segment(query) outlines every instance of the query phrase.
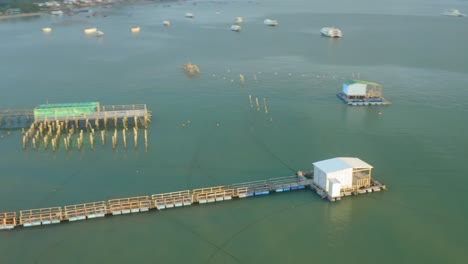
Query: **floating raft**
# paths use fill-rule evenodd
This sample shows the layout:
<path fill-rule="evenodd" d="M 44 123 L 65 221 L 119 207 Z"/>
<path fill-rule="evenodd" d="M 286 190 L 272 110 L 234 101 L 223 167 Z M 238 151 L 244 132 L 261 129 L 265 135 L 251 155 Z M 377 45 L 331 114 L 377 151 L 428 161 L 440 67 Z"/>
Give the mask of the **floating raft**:
<path fill-rule="evenodd" d="M 346 104 L 354 106 L 366 106 L 383 105 L 387 105 L 392 104 L 384 98 L 382 97 L 378 98 L 360 99 L 348 99 L 345 94 L 340 92 L 341 93 L 337 93 L 337 97 L 338 97 L 346 103 Z"/>
<path fill-rule="evenodd" d="M 125 198 L 113 199 L 106 201 L 102 201 L 58 207 L 25 210 L 21 211 L 17 219 L 17 212 L 0 212 L 0 230 L 8 230 L 19 226 L 28 227 L 56 224 L 66 221 L 70 222 L 89 219 L 105 217 L 107 215 L 114 215 L 130 214 L 142 212 L 146 212 L 152 209 L 162 210 L 172 208 L 189 206 L 195 203 L 201 204 L 227 201 L 237 198 L 241 199 L 249 197 L 267 195 L 271 193 L 279 193 L 304 189 L 308 188 L 315 191 L 324 198 L 328 196 L 328 193 L 313 183 L 312 172 L 298 172 L 296 175 L 222 186 L 218 186 L 151 195 Z M 341 194 L 343 196 L 374 192 L 387 188 L 378 181 L 372 179 L 370 187 L 356 189 L 351 192 Z M 339 200 L 334 198 L 332 201 Z"/>

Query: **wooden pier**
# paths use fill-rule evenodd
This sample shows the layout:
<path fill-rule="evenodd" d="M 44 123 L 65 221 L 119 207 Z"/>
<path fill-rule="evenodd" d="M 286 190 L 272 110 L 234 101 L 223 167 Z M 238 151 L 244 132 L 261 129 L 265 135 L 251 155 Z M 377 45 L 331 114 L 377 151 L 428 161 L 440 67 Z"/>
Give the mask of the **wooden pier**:
<path fill-rule="evenodd" d="M 303 172 L 299 171 L 296 175 L 222 186 L 218 186 L 158 194 L 134 197 L 114 199 L 106 201 L 102 201 L 58 207 L 24 210 L 20 211 L 18 219 L 16 212 L 0 212 L 0 230 L 8 230 L 18 227 L 28 227 L 44 225 L 57 224 L 66 221 L 72 222 L 74 221 L 105 217 L 109 215 L 113 216 L 125 214 L 130 214 L 149 211 L 153 209 L 161 210 L 179 207 L 189 206 L 193 204 L 217 203 L 234 199 L 241 199 L 249 197 L 266 195 L 272 193 L 279 193 L 304 189 L 307 188 L 317 192 L 322 198 L 328 197 L 328 193 L 313 183 L 313 171 Z M 368 187 L 364 187 L 354 190 L 343 190 L 342 194 L 339 199 L 334 198 L 330 201 L 340 200 L 343 196 L 360 194 L 374 192 L 386 189 L 385 185 L 373 179 L 372 179 Z"/>

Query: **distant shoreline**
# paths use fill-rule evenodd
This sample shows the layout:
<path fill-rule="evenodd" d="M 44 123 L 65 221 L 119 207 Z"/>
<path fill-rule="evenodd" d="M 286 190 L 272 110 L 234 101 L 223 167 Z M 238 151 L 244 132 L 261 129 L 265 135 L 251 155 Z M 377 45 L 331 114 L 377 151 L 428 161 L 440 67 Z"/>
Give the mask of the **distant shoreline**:
<path fill-rule="evenodd" d="M 0 20 L 9 19 L 20 18 L 25 17 L 29 17 L 38 16 L 44 13 L 37 12 L 35 13 L 27 13 L 11 15 L 0 15 Z"/>

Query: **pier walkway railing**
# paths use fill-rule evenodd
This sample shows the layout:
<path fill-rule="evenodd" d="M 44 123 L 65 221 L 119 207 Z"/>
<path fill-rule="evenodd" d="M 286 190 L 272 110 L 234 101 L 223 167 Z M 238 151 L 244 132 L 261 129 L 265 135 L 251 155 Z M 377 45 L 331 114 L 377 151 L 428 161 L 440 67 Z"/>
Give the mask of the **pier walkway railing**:
<path fill-rule="evenodd" d="M 0 212 L 0 230 L 5 230 L 12 229 L 19 226 L 26 227 L 55 224 L 65 221 L 74 221 L 104 217 L 107 215 L 118 215 L 142 212 L 146 212 L 153 209 L 162 210 L 171 208 L 189 206 L 196 203 L 200 204 L 227 201 L 237 198 L 241 199 L 253 196 L 265 195 L 272 193 L 279 193 L 303 189 L 307 187 L 315 191 L 323 198 L 327 197 L 332 201 L 339 200 L 335 198 L 331 199 L 328 196 L 327 192 L 316 185 L 311 178 L 312 172 L 299 173 L 294 176 L 288 176 L 228 185 L 203 188 L 166 193 L 124 198 L 114 199 L 66 206 L 23 210 L 19 212 L 19 218 L 16 212 Z M 371 186 L 360 189 L 352 194 L 376 192 L 386 188 L 386 186 L 377 181 L 372 179 Z M 343 196 L 349 195 L 344 192 Z"/>

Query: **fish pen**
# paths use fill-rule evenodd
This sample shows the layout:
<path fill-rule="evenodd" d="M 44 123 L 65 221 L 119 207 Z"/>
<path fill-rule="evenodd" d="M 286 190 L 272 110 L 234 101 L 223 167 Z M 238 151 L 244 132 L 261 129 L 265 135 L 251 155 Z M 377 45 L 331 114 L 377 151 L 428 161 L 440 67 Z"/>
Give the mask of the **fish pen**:
<path fill-rule="evenodd" d="M 371 177 L 371 166 L 355 158 L 336 158 L 314 163 L 314 171 L 298 171 L 296 175 L 218 186 L 209 187 L 165 193 L 114 199 L 66 206 L 24 210 L 20 211 L 18 219 L 16 212 L 6 212 L 0 213 L 0 230 L 8 230 L 18 227 L 27 227 L 56 224 L 66 221 L 70 222 L 112 216 L 145 212 L 155 209 L 159 211 L 172 208 L 189 206 L 196 204 L 218 203 L 235 199 L 241 199 L 256 196 L 262 196 L 274 193 L 280 193 L 306 189 L 313 190 L 323 198 L 327 198 L 331 201 L 338 201 L 344 196 L 376 192 L 386 190 L 386 186 Z M 346 171 L 350 172 L 351 186 L 346 186 L 347 178 L 343 176 Z M 350 166 L 342 165 L 346 163 Z"/>
<path fill-rule="evenodd" d="M 122 140 L 125 149 L 127 146 L 127 130 L 133 131 L 133 141 L 136 149 L 138 146 L 139 128 L 143 128 L 146 152 L 148 149 L 148 128 L 151 121 L 151 113 L 145 104 L 121 105 L 107 105 L 103 106 L 98 102 L 86 102 L 82 103 L 42 104 L 30 111 L 17 112 L 19 116 L 27 114 L 30 119 L 22 118 L 25 120 L 30 120 L 30 122 L 21 122 L 28 126 L 26 131 L 23 126 L 23 150 L 29 146 L 35 149 L 41 145 L 46 149 L 51 148 L 54 152 L 62 144 L 68 152 L 74 146 L 79 149 L 82 149 L 85 141 L 85 133 L 91 148 L 94 149 L 95 142 L 100 138 L 103 146 L 106 141 L 106 131 L 113 129 L 113 134 L 111 142 L 114 149 L 117 147 L 118 135 L 122 134 Z M 3 111 L 9 114 L 11 119 L 12 113 Z M 117 129 L 122 128 L 121 133 Z M 97 131 L 101 131 L 100 134 L 96 134 Z"/>
<path fill-rule="evenodd" d="M 342 92 L 337 93 L 337 96 L 347 104 L 354 106 L 367 106 L 382 105 L 386 105 L 391 104 L 382 95 L 383 86 L 377 83 L 360 80 L 348 80 L 343 84 L 343 88 Z"/>

